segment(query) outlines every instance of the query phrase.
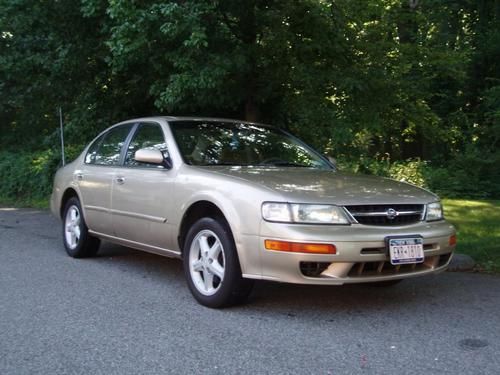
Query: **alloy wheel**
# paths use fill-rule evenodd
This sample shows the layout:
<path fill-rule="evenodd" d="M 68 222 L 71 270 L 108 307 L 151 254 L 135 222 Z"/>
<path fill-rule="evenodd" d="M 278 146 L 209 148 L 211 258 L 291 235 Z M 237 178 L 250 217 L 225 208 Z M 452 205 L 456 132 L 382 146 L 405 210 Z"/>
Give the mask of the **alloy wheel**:
<path fill-rule="evenodd" d="M 221 286 L 224 279 L 225 267 L 225 259 L 224 250 L 221 242 L 217 235 L 211 230 L 206 229 L 201 231 L 196 235 L 191 244 L 189 254 L 189 268 L 192 281 L 197 290 L 202 294 L 206 296 L 210 296 L 216 293 Z"/>
<path fill-rule="evenodd" d="M 80 240 L 81 234 L 81 217 L 79 209 L 76 205 L 71 205 L 67 211 L 65 221 L 65 237 L 67 245 L 71 249 L 75 249 L 78 245 Z"/>

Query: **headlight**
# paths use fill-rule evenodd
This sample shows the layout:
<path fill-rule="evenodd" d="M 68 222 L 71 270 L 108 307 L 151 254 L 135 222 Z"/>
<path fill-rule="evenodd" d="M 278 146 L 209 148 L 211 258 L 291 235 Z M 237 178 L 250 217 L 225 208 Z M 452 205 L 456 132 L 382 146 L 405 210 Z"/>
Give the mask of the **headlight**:
<path fill-rule="evenodd" d="M 427 204 L 426 217 L 426 221 L 435 221 L 443 219 L 443 213 L 442 206 L 440 202 L 435 202 L 433 203 Z"/>
<path fill-rule="evenodd" d="M 267 202 L 262 205 L 262 215 L 265 220 L 275 222 L 285 222 L 311 224 L 335 224 L 348 225 L 349 221 L 341 208 L 333 205 L 324 205 L 294 204 Z"/>

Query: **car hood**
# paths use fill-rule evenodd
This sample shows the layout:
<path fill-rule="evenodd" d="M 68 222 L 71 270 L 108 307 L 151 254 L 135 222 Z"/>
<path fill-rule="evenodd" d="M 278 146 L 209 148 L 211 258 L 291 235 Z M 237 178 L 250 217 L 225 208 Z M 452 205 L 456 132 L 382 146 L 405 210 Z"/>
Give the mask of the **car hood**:
<path fill-rule="evenodd" d="M 425 190 L 410 184 L 386 178 L 328 170 L 317 170 L 306 168 L 281 168 L 271 167 L 267 168 L 249 167 L 208 167 L 212 172 L 244 180 L 257 185 L 263 186 L 279 194 L 289 202 L 316 203 L 330 203 L 342 205 L 363 204 L 380 204 L 429 203 L 438 199 L 435 195 Z"/>

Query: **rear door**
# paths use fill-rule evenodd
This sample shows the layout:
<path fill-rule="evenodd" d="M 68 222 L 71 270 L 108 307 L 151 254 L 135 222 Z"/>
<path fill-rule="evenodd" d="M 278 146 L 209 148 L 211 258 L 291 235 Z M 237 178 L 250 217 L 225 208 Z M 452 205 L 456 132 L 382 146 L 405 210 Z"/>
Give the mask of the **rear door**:
<path fill-rule="evenodd" d="M 118 168 L 113 182 L 112 201 L 113 225 L 117 237 L 138 243 L 162 249 L 175 249 L 173 230 L 169 220 L 171 216 L 172 192 L 174 179 L 176 172 L 172 169 L 167 169 L 163 166 L 139 162 L 134 159 L 136 151 L 142 148 L 160 150 L 167 157 L 168 151 L 164 133 L 159 123 L 145 122 L 139 124 L 132 137 L 125 154 L 123 166 Z"/>
<path fill-rule="evenodd" d="M 81 168 L 76 170 L 74 178 L 77 182 L 81 196 L 85 212 L 85 216 L 88 227 L 93 231 L 109 235 L 113 235 L 113 231 L 110 212 L 111 204 L 111 187 L 116 174 L 116 168 L 121 162 L 124 156 L 124 145 L 134 124 L 130 123 L 113 127 L 95 140 L 88 150 Z"/>

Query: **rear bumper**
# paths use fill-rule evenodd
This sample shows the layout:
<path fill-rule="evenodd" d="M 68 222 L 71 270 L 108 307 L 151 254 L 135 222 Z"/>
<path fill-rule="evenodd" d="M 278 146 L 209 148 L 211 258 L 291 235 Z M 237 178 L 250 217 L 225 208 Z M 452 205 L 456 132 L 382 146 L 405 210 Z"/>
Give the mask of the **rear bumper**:
<path fill-rule="evenodd" d="M 455 233 L 455 229 L 448 222 L 423 223 L 401 227 L 374 227 L 362 225 L 340 226 L 314 226 L 271 223 L 262 221 L 260 236 L 246 236 L 240 253 L 245 252 L 242 263 L 243 277 L 270 280 L 290 283 L 309 284 L 340 285 L 344 284 L 394 280 L 441 272 L 446 269 L 451 259 L 455 246 L 449 246 L 449 237 Z M 425 258 L 423 263 L 413 265 L 393 266 L 390 261 L 385 242 L 386 236 L 419 235 L 423 237 Z M 297 253 L 265 250 L 264 243 L 265 239 L 318 243 L 327 243 L 335 245 L 338 253 L 330 255 Z"/>

